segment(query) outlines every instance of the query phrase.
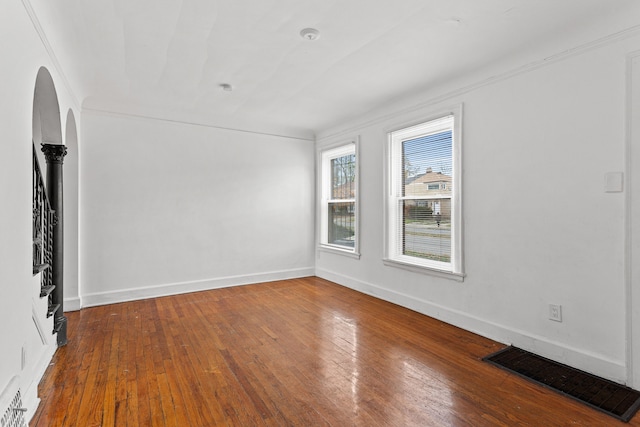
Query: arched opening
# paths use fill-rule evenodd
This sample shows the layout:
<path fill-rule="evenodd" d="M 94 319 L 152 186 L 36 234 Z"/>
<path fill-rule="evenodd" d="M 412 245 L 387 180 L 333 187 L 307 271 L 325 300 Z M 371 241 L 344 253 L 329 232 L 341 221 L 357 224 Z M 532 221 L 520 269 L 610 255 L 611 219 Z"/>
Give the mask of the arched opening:
<path fill-rule="evenodd" d="M 33 106 L 32 137 L 40 163 L 45 174 L 46 165 L 43 154 L 40 149 L 42 143 L 57 144 L 63 144 L 61 126 L 60 111 L 57 94 L 53 80 L 49 72 L 45 67 L 41 67 L 38 72 L 35 85 Z"/>
<path fill-rule="evenodd" d="M 64 163 L 64 195 L 65 217 L 64 240 L 65 244 L 64 251 L 64 290 L 65 310 L 72 311 L 80 309 L 79 270 L 79 233 L 78 229 L 79 219 L 79 171 L 78 138 L 75 115 L 71 109 L 68 109 L 65 128 L 65 144 L 68 148 Z"/>
<path fill-rule="evenodd" d="M 33 162 L 33 274 L 40 277 L 39 300 L 33 298 L 33 320 L 43 345 L 50 345 L 47 335 L 51 336 L 51 328 L 46 324 L 53 319 L 53 333 L 57 335 L 58 346 L 66 344 L 66 319 L 63 314 L 64 270 L 63 242 L 64 226 L 62 179 L 62 160 L 66 153 L 66 147 L 63 145 L 58 97 L 51 74 L 44 66 L 38 70 L 34 91 L 32 120 Z"/>

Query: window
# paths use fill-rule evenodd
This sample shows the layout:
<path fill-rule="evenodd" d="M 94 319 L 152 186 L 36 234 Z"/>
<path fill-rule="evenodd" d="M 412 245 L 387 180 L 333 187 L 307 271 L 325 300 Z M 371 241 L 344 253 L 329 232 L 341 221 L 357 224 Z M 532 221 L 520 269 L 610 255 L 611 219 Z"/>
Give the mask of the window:
<path fill-rule="evenodd" d="M 321 157 L 321 187 L 320 243 L 322 247 L 357 253 L 357 171 L 356 143 L 352 142 L 335 148 L 323 151 Z"/>
<path fill-rule="evenodd" d="M 386 230 L 386 262 L 447 273 L 462 277 L 461 217 L 460 194 L 461 185 L 459 113 L 450 113 L 420 124 L 390 132 L 387 155 Z"/>

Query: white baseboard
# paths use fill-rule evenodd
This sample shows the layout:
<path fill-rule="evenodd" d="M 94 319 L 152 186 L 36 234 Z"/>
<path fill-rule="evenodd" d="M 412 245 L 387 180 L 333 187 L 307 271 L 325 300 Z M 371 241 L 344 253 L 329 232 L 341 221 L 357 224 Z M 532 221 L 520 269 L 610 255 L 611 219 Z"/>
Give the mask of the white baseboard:
<path fill-rule="evenodd" d="M 82 307 L 89 307 L 164 296 L 208 290 L 227 287 L 244 285 L 290 279 L 310 276 L 314 276 L 316 270 L 312 267 L 304 268 L 235 276 L 217 278 L 195 281 L 166 284 L 104 292 L 82 295 Z"/>
<path fill-rule="evenodd" d="M 536 354 L 620 383 L 625 383 L 627 378 L 625 364 L 584 350 L 571 347 L 528 332 L 501 325 L 466 313 L 368 283 L 344 275 L 316 267 L 316 276 L 326 279 L 352 289 L 399 305 L 493 340 L 518 347 Z"/>
<path fill-rule="evenodd" d="M 64 310 L 65 312 L 72 311 L 77 311 L 81 309 L 81 300 L 78 296 L 73 298 L 65 298 L 64 301 Z"/>

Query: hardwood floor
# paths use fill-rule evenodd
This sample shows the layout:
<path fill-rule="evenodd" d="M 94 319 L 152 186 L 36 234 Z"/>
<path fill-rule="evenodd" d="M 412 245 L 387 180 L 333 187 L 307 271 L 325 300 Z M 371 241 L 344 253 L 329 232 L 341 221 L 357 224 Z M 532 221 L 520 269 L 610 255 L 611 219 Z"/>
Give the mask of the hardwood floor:
<path fill-rule="evenodd" d="M 480 361 L 481 357 L 502 348 L 500 344 L 389 303 L 353 291 L 315 277 L 194 293 L 85 309 L 67 314 L 69 345 L 58 350 L 38 389 L 42 401 L 30 426 L 264 426 L 557 426 L 570 425 L 597 426 L 626 425 L 605 415 Z M 637 415 L 629 425 L 640 425 Z"/>

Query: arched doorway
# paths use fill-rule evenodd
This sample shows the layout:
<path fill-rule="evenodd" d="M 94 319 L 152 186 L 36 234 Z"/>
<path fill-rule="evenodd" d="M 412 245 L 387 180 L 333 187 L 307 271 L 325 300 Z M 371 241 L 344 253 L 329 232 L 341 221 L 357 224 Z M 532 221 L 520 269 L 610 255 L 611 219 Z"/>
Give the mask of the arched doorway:
<path fill-rule="evenodd" d="M 64 222 L 62 180 L 62 159 L 66 153 L 66 148 L 63 144 L 62 136 L 59 104 L 56 90 L 51 74 L 44 66 L 38 70 L 34 91 L 32 121 L 32 136 L 34 156 L 39 166 L 34 163 L 33 184 L 33 231 L 34 275 L 40 275 L 39 299 L 33 298 L 33 320 L 44 346 L 50 345 L 49 338 L 52 329 L 57 336 L 58 345 L 66 345 L 66 319 L 63 313 L 64 272 L 63 261 Z M 53 319 L 53 329 L 48 325 Z M 41 147 L 46 149 L 44 154 Z"/>

